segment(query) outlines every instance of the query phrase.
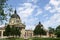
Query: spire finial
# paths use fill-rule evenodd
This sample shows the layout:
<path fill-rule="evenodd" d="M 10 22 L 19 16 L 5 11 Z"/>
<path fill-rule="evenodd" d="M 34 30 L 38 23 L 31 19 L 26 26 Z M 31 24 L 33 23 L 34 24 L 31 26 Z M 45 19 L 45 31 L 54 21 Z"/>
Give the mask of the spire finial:
<path fill-rule="evenodd" d="M 41 22 L 38 23 L 41 24 Z"/>
<path fill-rule="evenodd" d="M 17 13 L 16 10 L 16 8 L 14 13 L 16 14 Z"/>

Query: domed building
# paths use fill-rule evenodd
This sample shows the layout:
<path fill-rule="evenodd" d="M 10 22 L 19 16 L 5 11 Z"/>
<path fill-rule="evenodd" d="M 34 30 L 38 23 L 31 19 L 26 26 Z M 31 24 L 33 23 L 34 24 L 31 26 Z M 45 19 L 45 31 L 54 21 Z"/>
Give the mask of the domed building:
<path fill-rule="evenodd" d="M 25 29 L 26 25 L 22 23 L 20 18 L 16 11 L 17 10 L 15 10 L 13 15 L 11 17 L 9 21 L 9 25 L 12 27 L 13 24 L 15 26 L 13 27 L 19 28 L 21 31 L 21 37 L 24 37 L 25 31 Z"/>
<path fill-rule="evenodd" d="M 33 33 L 33 31 L 31 30 L 25 30 L 26 25 L 22 23 L 21 19 L 17 13 L 15 9 L 14 14 L 12 14 L 8 24 L 9 24 L 11 28 L 14 24 L 14 27 L 19 28 L 21 31 L 21 37 L 23 38 L 27 38 L 32 37 Z M 3 36 L 5 29 L 5 27 L 1 28 L 0 29 L 0 37 L 3 38 L 5 36 Z"/>

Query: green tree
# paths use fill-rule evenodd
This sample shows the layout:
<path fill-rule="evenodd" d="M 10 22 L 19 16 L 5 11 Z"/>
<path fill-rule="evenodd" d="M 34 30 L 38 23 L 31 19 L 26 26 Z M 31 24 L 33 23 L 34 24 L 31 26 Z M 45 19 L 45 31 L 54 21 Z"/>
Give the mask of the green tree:
<path fill-rule="evenodd" d="M 14 36 L 12 37 L 17 36 L 15 37 L 19 36 L 20 37 L 21 32 L 19 28 L 20 27 L 15 27 L 14 25 L 10 26 L 11 25 L 7 25 L 5 29 L 4 35 L 7 36 Z"/>
<path fill-rule="evenodd" d="M 50 35 L 55 33 L 55 32 L 54 28 L 50 27 L 48 28 L 49 30 L 49 36 L 52 37 L 54 36 Z"/>
<path fill-rule="evenodd" d="M 43 25 L 39 22 L 39 24 L 35 27 L 34 31 L 34 35 L 40 35 L 41 38 L 41 35 L 45 35 L 46 33 L 47 32 L 43 29 Z"/>
<path fill-rule="evenodd" d="M 20 36 L 21 32 L 19 28 L 17 27 L 15 27 L 15 32 L 16 30 L 15 34 L 17 36 L 15 37 Z"/>
<path fill-rule="evenodd" d="M 5 4 L 7 0 L 0 0 L 0 21 L 2 24 L 2 21 L 6 19 L 6 14 L 4 13 L 4 9 L 6 5 L 7 4 Z"/>
<path fill-rule="evenodd" d="M 55 35 L 56 33 L 57 37 L 60 37 L 60 25 L 58 26 L 57 27 L 55 31 Z"/>
<path fill-rule="evenodd" d="M 15 30 L 14 24 L 11 28 L 11 35 L 14 37 L 16 31 Z"/>
<path fill-rule="evenodd" d="M 10 25 L 7 25 L 5 29 L 4 35 L 9 36 L 11 35 L 11 30 Z"/>
<path fill-rule="evenodd" d="M 6 16 L 11 16 L 11 12 L 13 11 L 11 7 L 7 5 L 9 4 L 5 3 L 9 0 L 0 0 L 0 25 L 6 22 L 3 21 L 8 21 L 8 17 Z"/>
<path fill-rule="evenodd" d="M 14 27 L 16 26 L 12 25 L 11 30 L 11 34 L 14 38 L 14 36 L 17 36 L 15 37 L 20 36 L 21 32 L 19 28 L 20 27 Z"/>

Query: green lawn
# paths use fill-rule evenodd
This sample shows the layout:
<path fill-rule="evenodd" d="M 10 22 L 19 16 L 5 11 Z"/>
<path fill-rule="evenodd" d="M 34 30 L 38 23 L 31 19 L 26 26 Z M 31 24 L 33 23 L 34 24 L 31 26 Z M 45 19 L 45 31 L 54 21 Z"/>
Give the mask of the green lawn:
<path fill-rule="evenodd" d="M 34 37 L 36 38 L 32 38 L 29 40 L 60 40 L 60 38 L 40 38 Z"/>
<path fill-rule="evenodd" d="M 60 38 L 40 38 L 36 37 L 34 38 L 30 38 L 26 40 L 60 40 Z M 10 38 L 8 39 L 0 39 L 1 40 L 25 40 L 22 38 Z"/>
<path fill-rule="evenodd" d="M 22 38 L 7 38 L 5 39 L 0 39 L 1 40 L 25 40 Z"/>

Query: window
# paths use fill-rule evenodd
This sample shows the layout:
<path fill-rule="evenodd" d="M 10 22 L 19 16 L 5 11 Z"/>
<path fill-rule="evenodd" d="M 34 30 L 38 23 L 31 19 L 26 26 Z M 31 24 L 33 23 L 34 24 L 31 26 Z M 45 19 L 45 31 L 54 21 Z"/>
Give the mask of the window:
<path fill-rule="evenodd" d="M 19 20 L 16 20 L 16 22 L 19 22 Z"/>

